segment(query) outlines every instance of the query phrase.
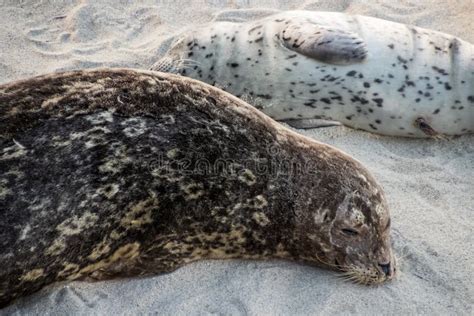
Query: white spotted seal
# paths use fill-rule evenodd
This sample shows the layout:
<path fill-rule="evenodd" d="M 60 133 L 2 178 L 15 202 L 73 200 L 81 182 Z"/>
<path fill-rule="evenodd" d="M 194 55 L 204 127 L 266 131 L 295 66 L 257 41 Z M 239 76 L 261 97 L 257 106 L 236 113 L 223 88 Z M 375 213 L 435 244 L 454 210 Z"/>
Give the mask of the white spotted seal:
<path fill-rule="evenodd" d="M 429 137 L 445 135 L 457 135 L 474 132 L 474 45 L 447 34 L 421 28 L 369 17 L 328 12 L 288 11 L 256 20 L 239 23 L 218 21 L 178 35 L 170 50 L 153 65 L 151 69 L 178 73 L 222 87 L 234 95 L 245 98 L 276 120 L 305 120 L 313 119 L 310 126 L 327 126 L 335 123 L 380 134 L 411 137 Z M 305 121 L 300 121 L 296 126 L 303 127 Z"/>
<path fill-rule="evenodd" d="M 203 258 L 245 258 L 258 259 L 279 258 L 315 264 L 344 271 L 347 277 L 363 284 L 377 284 L 393 278 L 395 266 L 390 243 L 390 217 L 382 189 L 360 163 L 333 147 L 313 141 L 288 130 L 245 103 L 229 94 L 201 82 L 175 75 L 122 69 L 101 69 L 51 74 L 0 86 L 0 307 L 58 281 L 79 280 L 95 280 L 148 275 L 171 271 L 189 262 Z"/>

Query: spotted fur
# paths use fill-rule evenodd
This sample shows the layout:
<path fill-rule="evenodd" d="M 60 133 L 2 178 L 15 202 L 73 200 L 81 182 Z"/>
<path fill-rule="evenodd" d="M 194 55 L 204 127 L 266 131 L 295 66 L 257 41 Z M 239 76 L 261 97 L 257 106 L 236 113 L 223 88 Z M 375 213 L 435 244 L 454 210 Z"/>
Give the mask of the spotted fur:
<path fill-rule="evenodd" d="M 392 278 L 394 269 L 389 232 L 389 213 L 382 189 L 362 165 L 337 149 L 313 141 L 288 130 L 235 97 L 200 82 L 174 75 L 121 69 L 101 69 L 51 74 L 0 86 L 0 280 L 0 307 L 58 281 L 83 280 L 102 280 L 117 277 L 143 276 L 171 271 L 189 262 L 201 259 L 249 258 L 254 259 L 282 258 L 348 271 L 368 270 L 372 276 L 369 283 L 382 282 Z M 390 274 L 384 273 L 378 264 L 391 262 Z M 357 229 L 358 236 L 347 236 L 343 229 Z"/>
<path fill-rule="evenodd" d="M 474 45 L 455 37 L 430 30 L 369 17 L 328 12 L 288 11 L 256 20 L 236 23 L 218 21 L 176 36 L 176 42 L 166 54 L 151 69 L 179 73 L 220 87 L 248 101 L 276 120 L 300 120 L 316 119 L 320 126 L 336 121 L 347 126 L 380 134 L 411 137 L 432 137 L 438 135 L 458 135 L 474 132 Z M 420 128 L 419 120 L 424 121 L 429 128 Z"/>

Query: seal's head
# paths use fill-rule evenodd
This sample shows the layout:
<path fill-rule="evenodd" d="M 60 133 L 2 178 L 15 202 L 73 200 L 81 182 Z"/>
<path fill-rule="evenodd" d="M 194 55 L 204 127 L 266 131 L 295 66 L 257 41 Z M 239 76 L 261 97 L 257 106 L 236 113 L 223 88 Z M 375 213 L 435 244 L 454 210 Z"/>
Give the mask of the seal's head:
<path fill-rule="evenodd" d="M 336 176 L 327 178 L 318 176 L 320 185 L 316 186 L 311 193 L 318 203 L 305 202 L 305 214 L 300 214 L 300 235 L 298 239 L 298 247 L 305 260 L 311 260 L 344 272 L 343 276 L 355 282 L 368 285 L 379 284 L 392 279 L 395 275 L 396 263 L 391 247 L 390 234 L 390 218 L 388 206 L 382 189 L 362 166 L 357 167 L 346 160 L 346 164 L 336 163 L 340 170 L 333 169 Z M 334 189 L 330 195 L 325 188 Z M 345 166 L 351 166 L 347 171 Z M 325 192 L 321 192 L 324 188 Z"/>
<path fill-rule="evenodd" d="M 395 273 L 396 262 L 391 249 L 390 238 L 390 219 L 387 207 L 383 196 L 368 195 L 355 192 L 344 198 L 343 202 L 338 206 L 328 234 L 333 251 L 327 259 L 337 267 L 345 272 L 345 276 L 356 282 L 364 284 L 377 284 L 392 279 Z"/>

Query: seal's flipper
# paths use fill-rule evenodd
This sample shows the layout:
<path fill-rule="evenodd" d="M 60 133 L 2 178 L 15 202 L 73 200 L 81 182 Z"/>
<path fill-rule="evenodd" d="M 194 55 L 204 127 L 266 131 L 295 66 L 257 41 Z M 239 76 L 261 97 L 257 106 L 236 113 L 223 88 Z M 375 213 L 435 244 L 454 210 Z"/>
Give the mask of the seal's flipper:
<path fill-rule="evenodd" d="M 367 49 L 365 41 L 355 33 L 336 28 L 331 28 L 315 24 L 308 21 L 300 21 L 292 18 L 284 27 L 279 34 L 280 40 L 285 47 L 306 56 L 326 63 L 343 65 L 362 62 L 367 56 Z"/>
<path fill-rule="evenodd" d="M 321 128 L 324 127 L 337 126 L 342 125 L 340 122 L 328 120 L 320 119 L 290 119 L 286 120 L 282 120 L 282 122 L 286 123 L 292 127 L 294 128 L 301 129 Z"/>
<path fill-rule="evenodd" d="M 271 15 L 276 14 L 281 12 L 280 10 L 272 9 L 233 9 L 229 10 L 225 10 L 218 13 L 214 16 L 213 20 L 214 22 L 218 21 L 233 22 L 244 22 L 254 20 L 265 17 Z"/>
<path fill-rule="evenodd" d="M 433 129 L 425 119 L 420 117 L 416 119 L 414 123 L 415 127 L 419 128 L 422 132 L 431 137 L 435 139 L 442 140 L 448 139 L 447 138 Z"/>

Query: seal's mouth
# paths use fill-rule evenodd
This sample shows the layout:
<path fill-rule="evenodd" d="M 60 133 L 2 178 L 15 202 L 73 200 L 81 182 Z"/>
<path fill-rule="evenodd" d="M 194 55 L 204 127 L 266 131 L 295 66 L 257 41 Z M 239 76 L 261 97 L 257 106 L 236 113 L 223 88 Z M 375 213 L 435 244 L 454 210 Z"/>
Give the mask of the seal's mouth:
<path fill-rule="evenodd" d="M 395 278 L 396 272 L 396 264 L 394 260 L 393 263 L 379 264 L 376 266 L 366 267 L 362 267 L 354 264 L 346 265 L 341 265 L 339 261 L 335 258 L 334 264 L 341 273 L 341 278 L 345 280 L 353 282 L 358 284 L 370 286 L 377 285 L 390 281 Z"/>
<path fill-rule="evenodd" d="M 384 283 L 393 279 L 393 275 L 386 275 L 379 272 L 375 270 L 369 269 L 361 269 L 358 267 L 352 267 L 343 272 L 341 277 L 345 280 L 351 281 L 358 284 L 370 286 L 377 285 Z"/>

